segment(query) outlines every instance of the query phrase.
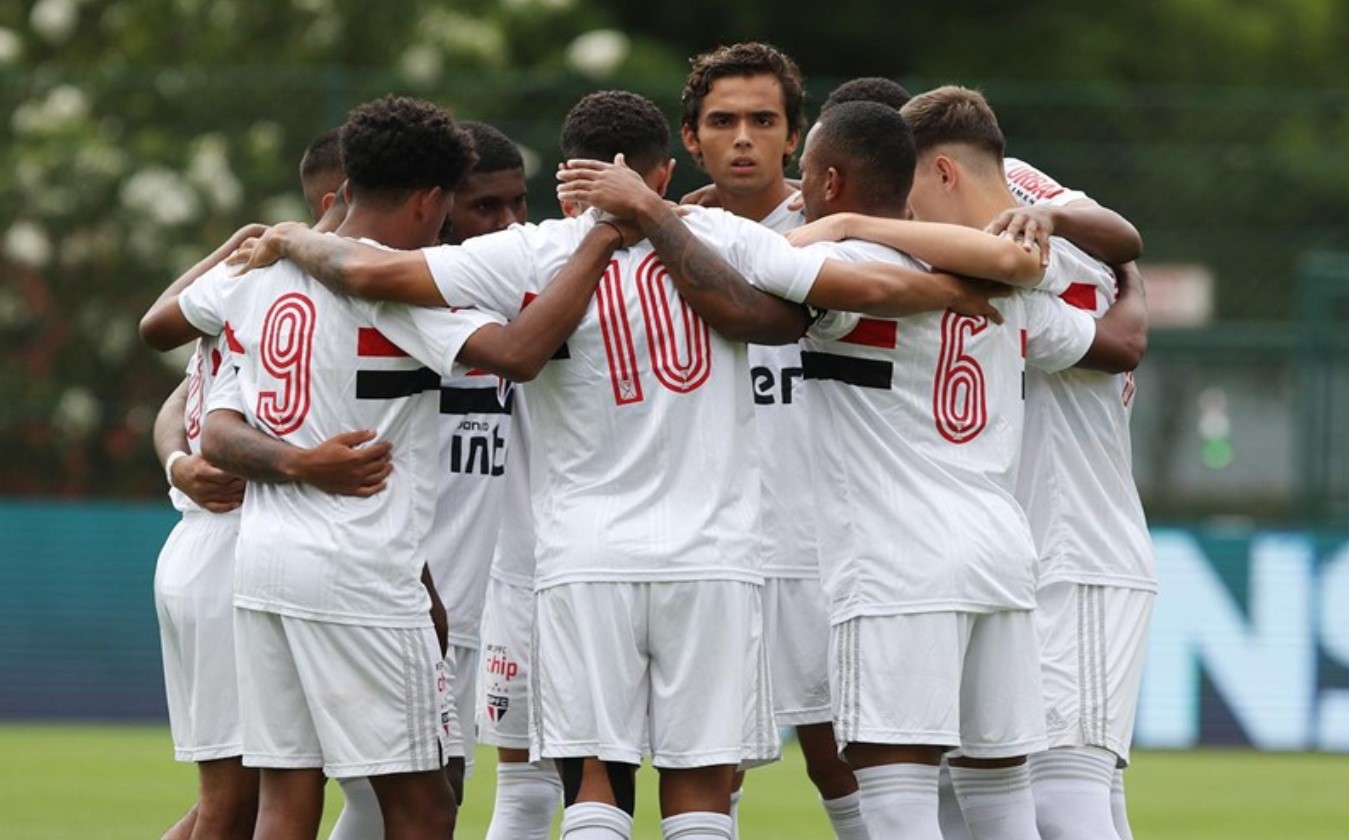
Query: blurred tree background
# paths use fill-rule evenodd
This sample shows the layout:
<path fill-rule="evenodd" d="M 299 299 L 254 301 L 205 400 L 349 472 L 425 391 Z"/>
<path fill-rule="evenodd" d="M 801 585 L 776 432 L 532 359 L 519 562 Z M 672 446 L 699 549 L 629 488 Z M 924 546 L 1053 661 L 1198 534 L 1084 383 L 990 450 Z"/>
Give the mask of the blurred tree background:
<path fill-rule="evenodd" d="M 690 0 L 674 5 L 610 0 L 390 0 L 377 4 L 338 0 L 13 0 L 0 7 L 0 110 L 7 136 L 0 150 L 0 422 L 5 438 L 0 495 L 147 496 L 163 490 L 148 437 L 155 411 L 180 374 L 184 356 L 156 357 L 136 341 L 135 322 L 165 283 L 247 221 L 304 218 L 296 168 L 303 147 L 360 101 L 392 91 L 423 96 L 502 127 L 528 151 L 533 217 L 553 215 L 552 178 L 559 121 L 579 95 L 602 87 L 626 87 L 653 97 L 675 119 L 688 57 L 722 43 L 752 39 L 774 42 L 798 59 L 816 105 L 836 82 L 858 75 L 887 75 L 917 90 L 948 81 L 981 86 L 999 111 L 1013 152 L 1126 214 L 1144 232 L 1150 261 L 1202 265 L 1217 279 L 1216 318 L 1230 329 L 1277 330 L 1294 316 L 1297 263 L 1308 250 L 1349 250 L 1349 2 L 1338 0 L 1149 0 L 1105 5 L 1055 0 L 952 0 L 940 4 L 839 0 L 808 11 L 759 0 Z M 676 192 L 701 183 L 695 168 L 681 149 Z M 1147 454 L 1164 473 L 1174 455 L 1164 448 Z M 1286 359 L 1269 373 L 1277 383 L 1293 374 Z"/>

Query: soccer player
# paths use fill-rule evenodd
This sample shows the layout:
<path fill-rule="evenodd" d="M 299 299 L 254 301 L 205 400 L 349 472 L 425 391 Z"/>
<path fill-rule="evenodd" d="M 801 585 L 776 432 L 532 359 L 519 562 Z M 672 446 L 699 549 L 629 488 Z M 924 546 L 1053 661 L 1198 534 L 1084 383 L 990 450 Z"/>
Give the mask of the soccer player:
<path fill-rule="evenodd" d="M 689 226 L 714 244 L 711 250 L 674 216 L 656 235 L 666 247 L 676 242 L 677 264 L 662 263 L 648 242 L 619 253 L 606 271 L 593 306 L 568 342 L 568 359 L 555 361 L 527 388 L 535 436 L 531 474 L 537 533 L 534 753 L 560 761 L 567 800 L 563 834 L 571 840 L 629 835 L 634 801 L 633 772 L 647 742 L 661 777 L 664 834 L 689 839 L 730 837 L 729 798 L 736 765 L 775 758 L 778 747 L 766 684 L 754 534 L 758 491 L 744 350 L 733 338 L 793 340 L 807 323 L 802 308 L 783 300 L 728 339 L 711 331 L 681 302 L 666 278 L 668 273 L 745 275 L 798 301 L 813 286 L 861 285 L 872 307 L 890 312 L 957 301 L 984 310 L 988 302 L 960 282 L 932 283 L 907 270 L 819 261 L 793 250 L 775 233 L 724 212 L 690 214 Z M 597 223 L 588 213 L 582 218 L 522 227 L 417 255 L 384 253 L 290 227 L 273 228 L 255 247 L 254 261 L 287 255 L 342 291 L 385 296 L 416 303 L 475 304 L 504 313 L 531 313 L 530 295 L 550 287 L 559 264 Z M 561 140 L 565 155 L 631 159 L 649 191 L 662 192 L 669 179 L 668 127 L 655 104 L 634 94 L 611 91 L 586 96 L 568 115 Z"/>
<path fill-rule="evenodd" d="M 300 166 L 300 176 L 304 197 L 313 219 L 320 220 L 338 198 L 345 177 L 340 150 L 340 127 L 325 132 L 311 142 L 302 156 Z"/>
<path fill-rule="evenodd" d="M 803 381 L 799 342 L 774 346 L 748 346 L 761 477 L 761 516 L 758 534 L 764 584 L 765 641 L 769 654 L 776 723 L 794 727 L 805 759 L 807 774 L 818 790 L 834 832 L 842 840 L 867 838 L 852 771 L 839 757 L 832 727 L 827 663 L 829 623 L 817 556 L 812 444 L 808 423 L 809 390 Z M 711 179 L 719 207 L 784 234 L 805 222 L 803 213 L 788 207 L 797 191 L 786 182 L 784 169 L 794 153 L 805 126 L 802 79 L 796 64 L 777 49 L 762 43 L 740 43 L 696 57 L 683 92 L 682 138 L 685 147 Z M 733 796 L 733 817 L 740 791 Z"/>
<path fill-rule="evenodd" d="M 936 766 L 942 746 L 960 746 L 963 758 L 952 759 L 952 775 L 973 837 L 1036 837 L 1024 756 L 1044 740 L 1036 696 L 1040 687 L 1032 616 L 1035 552 L 1025 520 L 1011 495 L 1023 417 L 1016 372 L 1021 355 L 1042 369 L 1061 369 L 1081 360 L 1124 369 L 1136 364 L 1140 330 L 1136 295 L 1097 325 L 1048 295 L 1023 294 L 1009 300 L 1004 312 L 1020 329 L 1021 347 L 1014 332 L 947 315 L 924 324 L 910 318 L 892 334 L 883 326 L 868 326 L 866 344 L 893 349 L 881 354 L 848 341 L 819 346 L 820 367 L 841 423 L 825 440 L 849 435 L 849 419 L 898 400 L 884 463 L 863 465 L 835 457 L 828 462 L 843 485 L 890 487 L 880 496 L 904 499 L 901 535 L 889 534 L 890 547 L 879 542 L 878 520 L 838 526 L 840 510 L 825 518 L 836 540 L 853 540 L 860 548 L 834 570 L 836 719 L 863 787 L 864 808 L 874 831 L 937 838 Z M 908 202 L 916 217 L 981 227 L 1013 202 L 988 135 L 951 141 L 952 133 L 918 131 L 919 167 Z M 838 171 L 841 183 L 877 180 L 846 153 L 894 111 L 855 103 L 831 109 L 808 141 L 805 165 L 807 214 L 830 198 L 828 171 Z M 830 217 L 834 234 L 879 239 L 933 258 L 940 255 L 923 224 L 875 220 L 856 226 L 853 217 Z M 982 177 L 982 190 L 961 200 L 943 192 L 949 161 L 932 167 L 932 149 L 954 141 Z M 1064 242 L 1055 240 L 1045 278 L 1050 289 L 1106 269 Z M 894 397 L 857 388 L 869 374 L 879 384 L 877 360 L 903 359 L 906 365 L 884 362 L 893 378 Z M 875 691 L 884 681 L 879 672 L 911 675 L 888 706 Z M 942 675 L 939 658 L 918 663 L 913 650 L 956 651 Z M 884 626 L 908 643 L 890 651 L 875 633 Z M 843 132 L 859 109 L 869 109 L 870 128 Z M 934 713 L 947 701 L 959 714 L 946 720 Z M 889 554 L 900 575 L 875 563 Z M 892 205 L 887 216 L 902 216 L 903 205 Z"/>
<path fill-rule="evenodd" d="M 530 378 L 555 350 L 583 312 L 598 276 L 619 239 L 612 226 L 601 226 L 578 242 L 576 265 L 513 322 L 504 326 L 485 314 L 363 304 L 332 295 L 290 263 L 251 277 L 209 274 L 186 288 L 171 286 L 141 324 L 143 337 L 156 346 L 168 347 L 193 335 L 227 333 L 240 360 L 239 381 L 250 423 L 295 443 L 306 444 L 329 426 L 367 420 L 393 448 L 395 468 L 384 493 L 353 503 L 296 485 L 260 485 L 246 496 L 237 556 L 236 609 L 246 761 L 264 767 L 257 838 L 314 837 L 321 810 L 323 771 L 335 777 L 370 776 L 380 803 L 386 838 L 444 838 L 453 829 L 454 801 L 441 767 L 443 664 L 431 627 L 422 571 L 435 481 L 435 375 L 425 368 L 478 367 L 513 378 Z M 434 243 L 473 152 L 447 112 L 415 100 L 389 97 L 354 110 L 341 138 L 351 206 L 339 233 L 402 248 Z M 206 449 L 211 455 L 213 419 L 207 420 Z"/>

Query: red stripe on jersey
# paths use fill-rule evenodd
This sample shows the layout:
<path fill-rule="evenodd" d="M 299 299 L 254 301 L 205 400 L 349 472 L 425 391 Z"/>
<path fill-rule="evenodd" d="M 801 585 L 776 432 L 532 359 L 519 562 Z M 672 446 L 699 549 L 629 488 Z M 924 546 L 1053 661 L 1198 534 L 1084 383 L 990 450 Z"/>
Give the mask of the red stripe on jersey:
<path fill-rule="evenodd" d="M 357 354 L 362 357 L 406 357 L 409 355 L 377 330 L 373 328 L 359 328 Z"/>
<path fill-rule="evenodd" d="M 212 348 L 211 353 L 211 372 L 212 376 L 218 375 L 223 359 L 222 355 L 217 348 Z"/>
<path fill-rule="evenodd" d="M 537 293 L 527 292 L 524 294 L 520 309 L 522 310 L 533 302 L 538 297 Z"/>
<path fill-rule="evenodd" d="M 226 321 L 223 331 L 227 346 L 231 352 L 242 355 L 246 353 L 242 344 L 238 341 L 230 324 Z"/>
<path fill-rule="evenodd" d="M 1060 295 L 1061 299 L 1071 306 L 1088 311 L 1094 312 L 1096 308 L 1096 285 L 1081 283 L 1073 283 Z"/>
<path fill-rule="evenodd" d="M 887 349 L 894 349 L 897 345 L 897 323 L 892 321 L 861 318 L 854 330 L 838 340 L 842 342 Z"/>
<path fill-rule="evenodd" d="M 1020 330 L 1020 348 L 1021 356 L 1024 360 L 1027 357 L 1028 332 L 1024 328 Z"/>
<path fill-rule="evenodd" d="M 486 376 L 491 375 L 489 372 L 484 370 L 475 368 L 468 371 L 464 376 Z"/>

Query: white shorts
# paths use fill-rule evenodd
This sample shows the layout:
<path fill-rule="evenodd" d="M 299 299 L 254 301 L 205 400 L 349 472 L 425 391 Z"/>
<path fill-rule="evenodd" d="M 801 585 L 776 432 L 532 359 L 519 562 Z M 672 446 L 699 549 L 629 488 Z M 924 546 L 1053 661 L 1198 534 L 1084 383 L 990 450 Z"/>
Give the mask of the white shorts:
<path fill-rule="evenodd" d="M 239 525 L 239 516 L 196 512 L 186 514 L 171 532 L 159 556 L 154 577 L 154 597 L 159 626 L 170 727 L 177 761 L 200 762 L 240 756 L 243 752 L 235 648 L 232 598 L 235 546 Z"/>
<path fill-rule="evenodd" d="M 833 627 L 830 660 L 837 737 L 841 745 L 856 743 L 941 746 L 959 749 L 964 756 L 989 759 L 1026 755 L 1046 747 L 1038 646 L 1032 610 L 983 614 L 944 612 L 854 618 Z"/>
<path fill-rule="evenodd" d="M 763 594 L 763 608 L 776 720 L 779 725 L 792 726 L 827 723 L 832 719 L 828 664 L 830 628 L 826 596 L 819 578 L 770 578 L 765 579 Z"/>
<path fill-rule="evenodd" d="M 1051 747 L 1090 746 L 1111 750 L 1127 766 L 1145 659 L 1148 634 L 1155 594 L 1147 591 L 1055 581 L 1038 590 L 1037 627 L 1039 631 L 1045 699 L 1046 724 Z"/>
<path fill-rule="evenodd" d="M 471 775 L 476 737 L 473 715 L 479 664 L 479 651 L 474 648 L 451 644 L 445 658 L 445 666 L 449 681 L 447 700 L 449 719 L 448 735 L 444 742 L 446 757 L 465 759 L 465 779 Z"/>
<path fill-rule="evenodd" d="M 237 608 L 235 618 L 245 766 L 285 769 L 322 768 L 328 777 L 345 778 L 436 770 L 443 766 L 449 725 L 448 678 L 432 628 L 395 628 L 359 626 L 313 621 Z"/>
<path fill-rule="evenodd" d="M 529 727 L 531 651 L 534 623 L 534 593 L 531 587 L 521 587 L 494 579 L 488 585 L 481 635 L 481 647 L 476 714 L 479 739 L 484 743 L 503 748 L 526 750 L 530 748 Z"/>
<path fill-rule="evenodd" d="M 752 766 L 777 759 L 781 745 L 773 718 L 759 586 L 730 580 L 645 583 L 575 583 L 548 588 L 537 595 L 536 662 L 531 721 L 531 758 L 597 757 L 606 760 L 640 765 L 648 732 L 653 765 L 659 768 L 693 768 L 720 765 Z"/>

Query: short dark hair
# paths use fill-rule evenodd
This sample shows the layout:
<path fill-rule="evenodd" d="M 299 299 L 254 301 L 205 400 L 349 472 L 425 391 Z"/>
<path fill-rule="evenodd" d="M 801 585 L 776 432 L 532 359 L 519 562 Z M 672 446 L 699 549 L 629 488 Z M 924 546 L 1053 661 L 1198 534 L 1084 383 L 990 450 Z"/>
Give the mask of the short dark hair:
<path fill-rule="evenodd" d="M 561 150 L 565 159 L 584 158 L 608 161 L 621 152 L 631 168 L 644 174 L 669 159 L 670 131 L 666 117 L 650 99 L 628 91 L 609 90 L 587 94 L 573 107 L 564 120 L 561 135 Z"/>
<path fill-rule="evenodd" d="M 519 147 L 506 135 L 495 127 L 483 122 L 466 120 L 458 123 L 471 137 L 478 161 L 472 171 L 476 173 L 490 173 L 514 169 L 523 169 L 524 163 Z"/>
<path fill-rule="evenodd" d="M 844 82 L 831 91 L 821 106 L 820 115 L 824 114 L 834 106 L 842 103 L 861 101 L 878 103 L 899 110 L 913 97 L 904 86 L 888 78 L 882 77 L 861 77 Z"/>
<path fill-rule="evenodd" d="M 795 62 L 787 55 L 771 45 L 759 42 L 748 42 L 720 47 L 713 51 L 695 56 L 691 61 L 691 70 L 682 92 L 683 114 L 681 124 L 696 133 L 703 100 L 709 93 L 714 82 L 721 78 L 773 75 L 781 85 L 784 99 L 783 103 L 789 134 L 801 132 L 805 127 L 804 101 L 805 96 L 801 72 Z"/>
<path fill-rule="evenodd" d="M 1000 162 L 1005 155 L 1005 137 L 991 107 L 981 92 L 960 86 L 948 85 L 918 94 L 900 111 L 913 132 L 916 146 L 919 152 L 948 143 L 966 144 L 993 156 Z"/>
<path fill-rule="evenodd" d="M 304 151 L 300 164 L 300 176 L 302 184 L 306 184 L 316 175 L 342 172 L 343 168 L 340 145 L 341 126 L 324 132 L 314 139 Z"/>
<path fill-rule="evenodd" d="M 863 185 L 861 195 L 872 208 L 900 208 L 906 203 L 913 182 L 916 157 L 913 135 L 898 111 L 879 102 L 841 102 L 820 117 L 811 146 L 811 156 L 822 166 L 835 166 L 851 175 L 855 183 Z"/>
<path fill-rule="evenodd" d="M 470 136 L 458 126 L 450 112 L 426 101 L 406 97 L 388 96 L 359 106 L 351 112 L 341 134 L 341 152 L 349 189 L 355 194 L 377 195 L 397 202 L 413 191 L 431 187 L 455 190 L 476 161 Z"/>

